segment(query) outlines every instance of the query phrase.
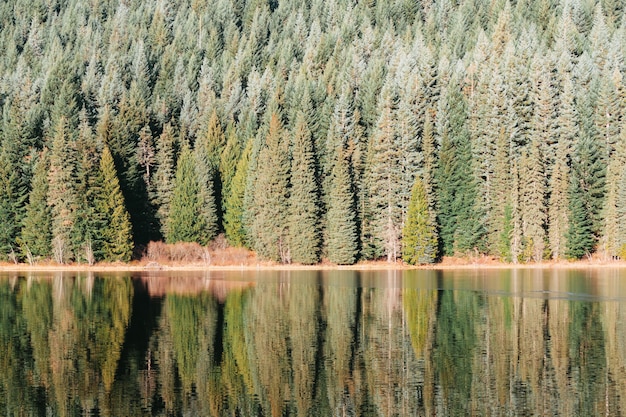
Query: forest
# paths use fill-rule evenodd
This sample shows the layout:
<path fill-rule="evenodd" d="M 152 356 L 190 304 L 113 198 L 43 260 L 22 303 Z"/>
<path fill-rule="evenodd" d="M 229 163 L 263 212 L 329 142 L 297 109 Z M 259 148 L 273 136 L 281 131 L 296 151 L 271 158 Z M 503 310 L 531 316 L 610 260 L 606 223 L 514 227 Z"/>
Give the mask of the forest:
<path fill-rule="evenodd" d="M 624 55 L 626 51 L 626 8 L 622 0 L 287 0 L 186 0 L 4 0 L 0 7 L 0 255 L 4 260 L 73 262 L 124 261 L 140 257 L 149 242 L 193 242 L 205 246 L 222 234 L 231 246 L 253 249 L 261 259 L 283 263 L 315 264 L 323 260 L 340 265 L 379 259 L 417 264 L 435 262 L 446 256 L 487 255 L 511 263 L 598 256 L 608 259 L 626 258 L 626 96 Z"/>

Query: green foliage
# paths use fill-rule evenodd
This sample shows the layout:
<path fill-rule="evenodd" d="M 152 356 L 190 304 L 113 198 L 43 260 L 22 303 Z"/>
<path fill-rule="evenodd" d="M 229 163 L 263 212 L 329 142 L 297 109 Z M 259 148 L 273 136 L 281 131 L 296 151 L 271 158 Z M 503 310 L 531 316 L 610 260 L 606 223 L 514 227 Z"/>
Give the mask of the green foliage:
<path fill-rule="evenodd" d="M 188 146 L 184 145 L 178 161 L 175 180 L 170 205 L 169 216 L 167 220 L 167 233 L 165 238 L 168 243 L 189 242 L 206 243 L 204 236 L 206 224 L 202 212 L 201 201 L 199 197 L 200 192 L 193 155 Z"/>
<path fill-rule="evenodd" d="M 352 185 L 349 162 L 346 159 L 342 151 L 338 151 L 333 169 L 331 186 L 330 203 L 327 214 L 328 241 L 327 246 L 328 259 L 332 262 L 339 264 L 352 264 L 356 262 L 358 254 L 357 226 L 354 205 L 354 195 L 352 189 Z"/>
<path fill-rule="evenodd" d="M 43 258 L 51 256 L 51 216 L 50 209 L 47 203 L 48 189 L 48 172 L 49 168 L 48 163 L 47 151 L 43 151 L 40 155 L 36 164 L 31 186 L 31 190 L 25 212 L 21 234 L 22 249 L 26 252 L 24 255 L 36 258 Z"/>
<path fill-rule="evenodd" d="M 247 240 L 244 224 L 244 199 L 249 162 L 253 141 L 250 140 L 238 161 L 236 171 L 229 188 L 231 190 L 225 195 L 224 210 L 225 208 L 224 219 L 224 227 L 226 237 L 231 245 L 236 246 L 243 246 Z"/>
<path fill-rule="evenodd" d="M 319 262 L 320 246 L 320 225 L 319 190 L 316 177 L 316 169 L 311 135 L 303 113 L 298 113 L 294 130 L 291 177 L 291 188 L 289 202 L 289 244 L 292 262 L 307 264 L 314 264 Z"/>
<path fill-rule="evenodd" d="M 290 158 L 287 138 L 278 114 L 272 112 L 264 145 L 259 154 L 257 174 L 254 190 L 254 202 L 256 214 L 251 232 L 253 235 L 254 249 L 262 258 L 289 263 L 290 255 L 288 232 L 288 219 L 289 208 L 288 204 L 289 190 Z"/>
<path fill-rule="evenodd" d="M 402 257 L 405 262 L 413 265 L 434 262 L 437 255 L 437 237 L 435 225 L 432 222 L 432 217 L 428 207 L 428 202 L 425 189 L 423 185 L 422 180 L 418 177 L 413 185 L 408 210 L 406 222 L 402 231 Z"/>
<path fill-rule="evenodd" d="M 126 208 L 111 153 L 105 145 L 101 157 L 98 184 L 98 193 L 95 198 L 96 212 L 95 216 L 101 220 L 103 225 L 99 237 L 98 248 L 101 252 L 102 259 L 108 261 L 121 261 L 126 262 L 131 259 L 133 244 L 132 230 L 129 213 Z"/>
<path fill-rule="evenodd" d="M 481 242 L 484 232 L 484 227 L 476 206 L 476 186 L 472 168 L 471 147 L 469 140 L 469 133 L 465 127 L 466 117 L 465 101 L 457 87 L 451 82 L 446 100 L 448 106 L 442 115 L 441 146 L 437 179 L 438 209 L 441 242 L 444 255 L 452 255 L 456 253 L 463 253 L 481 247 Z"/>
<path fill-rule="evenodd" d="M 591 253 L 596 243 L 593 237 L 593 225 L 583 198 L 583 191 L 579 182 L 572 179 L 569 196 L 569 227 L 566 234 L 567 242 L 566 256 L 571 259 L 579 259 Z"/>

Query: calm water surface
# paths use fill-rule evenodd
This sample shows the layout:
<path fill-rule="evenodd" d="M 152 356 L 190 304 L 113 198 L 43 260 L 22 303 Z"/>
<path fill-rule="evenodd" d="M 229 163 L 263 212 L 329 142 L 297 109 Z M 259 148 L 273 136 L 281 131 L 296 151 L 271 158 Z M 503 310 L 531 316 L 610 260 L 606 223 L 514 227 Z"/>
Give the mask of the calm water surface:
<path fill-rule="evenodd" d="M 604 269 L 584 271 L 505 270 L 501 271 L 409 271 L 359 272 L 347 271 L 90 274 L 0 274 L 0 416 L 142 416 L 284 416 L 543 415 L 626 415 L 626 271 Z"/>

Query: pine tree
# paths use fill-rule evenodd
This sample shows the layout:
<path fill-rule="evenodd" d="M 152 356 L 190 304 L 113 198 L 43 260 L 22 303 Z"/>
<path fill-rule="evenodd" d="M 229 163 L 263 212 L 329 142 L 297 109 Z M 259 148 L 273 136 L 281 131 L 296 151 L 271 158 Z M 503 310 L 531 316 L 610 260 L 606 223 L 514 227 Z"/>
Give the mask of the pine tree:
<path fill-rule="evenodd" d="M 51 250 L 51 217 L 50 208 L 47 203 L 48 189 L 48 161 L 47 152 L 45 149 L 39 156 L 35 166 L 34 174 L 31 185 L 31 191 L 29 195 L 29 200 L 26 206 L 21 235 L 21 242 L 23 246 L 23 250 L 35 259 L 40 258 L 50 257 L 52 253 Z"/>
<path fill-rule="evenodd" d="M 449 106 L 446 113 L 440 116 L 445 119 L 440 122 L 441 128 L 441 146 L 439 164 L 437 174 L 438 216 L 438 222 L 440 226 L 440 236 L 444 255 L 452 255 L 456 253 L 463 253 L 482 246 L 482 239 L 484 231 L 481 217 L 476 207 L 477 197 L 471 157 L 471 145 L 469 141 L 469 134 L 465 125 L 466 119 L 465 100 L 455 82 L 451 82 L 448 88 L 448 95 L 447 102 Z"/>
<path fill-rule="evenodd" d="M 273 112 L 270 117 L 265 143 L 260 151 L 258 159 L 258 167 L 253 196 L 256 214 L 251 232 L 254 234 L 253 239 L 255 251 L 263 258 L 283 262 L 290 262 L 290 255 L 288 237 L 288 220 L 289 173 L 290 167 L 289 143 L 287 139 L 278 113 Z"/>
<path fill-rule="evenodd" d="M 165 238 L 168 243 L 187 242 L 191 242 L 204 243 L 203 233 L 206 226 L 202 214 L 201 202 L 199 197 L 200 193 L 193 154 L 186 143 L 184 143 L 177 165 L 174 185 L 170 202 L 170 207 Z"/>
<path fill-rule="evenodd" d="M 226 139 L 216 110 L 214 109 L 208 121 L 205 134 L 199 136 L 196 142 L 195 149 L 206 156 L 202 157 L 206 161 L 199 165 L 202 172 L 198 173 L 203 177 L 201 180 L 201 185 L 203 204 L 203 211 L 207 225 L 209 229 L 207 236 L 209 240 L 215 236 L 220 228 L 221 220 L 223 216 L 222 199 L 222 195 L 224 183 L 221 161 L 226 143 Z"/>
<path fill-rule="evenodd" d="M 530 150 L 523 152 L 520 164 L 520 176 L 525 179 L 521 185 L 520 194 L 520 208 L 522 216 L 523 252 L 525 259 L 531 259 L 539 263 L 543 258 L 543 254 L 545 246 L 545 224 L 546 220 L 545 205 L 545 175 L 543 171 L 543 164 L 538 142 L 534 138 L 530 145 Z"/>
<path fill-rule="evenodd" d="M 569 219 L 569 194 L 568 190 L 569 182 L 569 157 L 568 146 L 565 138 L 561 138 L 558 144 L 556 157 L 556 161 L 551 178 L 551 192 L 548 205 L 548 214 L 549 224 L 548 235 L 552 257 L 555 260 L 561 259 L 565 256 L 567 244 L 566 233 L 568 229 Z"/>
<path fill-rule="evenodd" d="M 194 150 L 195 173 L 198 183 L 198 196 L 200 213 L 204 227 L 197 239 L 203 245 L 207 245 L 217 234 L 219 229 L 218 204 L 217 197 L 215 189 L 219 180 L 219 175 L 217 166 L 215 165 L 214 156 L 210 154 L 209 148 L 205 142 L 198 141 Z"/>
<path fill-rule="evenodd" d="M 548 237 L 553 260 L 565 257 L 567 242 L 566 235 L 568 228 L 570 169 L 571 154 L 574 141 L 578 136 L 577 118 L 574 103 L 573 86 L 570 76 L 565 72 L 560 72 L 561 82 L 561 92 L 559 99 L 557 118 L 555 123 L 558 129 L 558 142 L 556 149 L 555 162 L 550 180 L 550 195 L 548 205 Z"/>
<path fill-rule="evenodd" d="M 77 195 L 74 187 L 75 181 L 75 168 L 76 158 L 74 152 L 74 142 L 71 137 L 71 129 L 65 117 L 61 116 L 55 125 L 54 134 L 51 144 L 50 161 L 50 169 L 48 175 L 49 186 L 48 191 L 48 204 L 51 208 L 52 222 L 52 235 L 53 253 L 55 260 L 59 263 L 66 263 L 74 258 L 72 236 L 76 221 Z"/>
<path fill-rule="evenodd" d="M 354 207 L 354 194 L 352 188 L 352 184 L 349 165 L 342 151 L 338 151 L 334 165 L 332 174 L 330 196 L 330 203 L 327 214 L 328 239 L 327 244 L 327 250 L 329 261 L 339 264 L 355 264 L 358 254 L 358 238 L 356 217 Z"/>
<path fill-rule="evenodd" d="M 249 140 L 237 164 L 236 170 L 230 186 L 230 191 L 225 195 L 224 210 L 224 228 L 226 237 L 231 245 L 236 246 L 243 246 L 247 240 L 247 232 L 244 226 L 244 197 L 246 189 L 247 177 L 250 156 L 252 151 L 253 140 Z"/>
<path fill-rule="evenodd" d="M 102 227 L 99 238 L 99 255 L 106 261 L 115 261 L 128 262 L 131 258 L 133 249 L 132 228 L 129 214 L 127 210 L 112 156 L 106 145 L 102 152 L 99 169 L 95 200 L 96 214 L 102 221 Z"/>
<path fill-rule="evenodd" d="M 318 205 L 319 197 L 319 187 L 317 183 L 315 157 L 313 150 L 312 138 L 303 113 L 299 112 L 296 118 L 293 143 L 291 179 L 291 191 L 289 201 L 290 218 L 289 223 L 289 245 L 293 262 L 308 264 L 314 264 L 319 262 L 320 246 L 320 210 Z"/>
<path fill-rule="evenodd" d="M 403 192 L 400 159 L 401 151 L 398 147 L 395 127 L 396 121 L 394 117 L 395 101 L 391 87 L 386 85 L 381 92 L 381 105 L 380 116 L 372 138 L 370 162 L 368 167 L 371 175 L 370 184 L 370 206 L 373 215 L 372 222 L 375 240 L 386 256 L 388 262 L 394 262 L 401 255 L 400 244 L 403 217 L 401 200 Z"/>
<path fill-rule="evenodd" d="M 103 226 L 102 219 L 96 213 L 94 196 L 99 168 L 100 150 L 98 144 L 87 119 L 86 112 L 83 108 L 79 115 L 80 122 L 75 147 L 77 159 L 75 178 L 75 187 L 77 205 L 75 218 L 76 222 L 72 232 L 72 239 L 75 256 L 77 262 L 86 261 L 92 264 L 95 260 L 95 256 L 100 250 L 101 245 L 98 239 L 98 235 Z"/>
<path fill-rule="evenodd" d="M 160 223 L 160 230 L 163 237 L 167 236 L 168 219 L 170 212 L 170 204 L 174 186 L 176 171 L 176 166 L 175 162 L 176 158 L 175 139 L 172 126 L 169 123 L 164 126 L 163 131 L 159 138 L 157 143 L 156 164 L 156 168 L 152 185 L 152 202 L 157 208 L 157 218 Z"/>
<path fill-rule="evenodd" d="M 583 190 L 579 181 L 573 179 L 570 186 L 569 207 L 569 227 L 566 235 L 567 241 L 566 256 L 571 259 L 579 259 L 586 255 L 589 255 L 593 251 L 595 244 L 593 233 L 592 221 L 589 215 L 584 199 Z"/>
<path fill-rule="evenodd" d="M 408 209 L 407 220 L 402 231 L 402 257 L 405 262 L 413 265 L 434 262 L 437 255 L 437 238 L 435 225 L 432 221 L 432 216 L 429 209 L 426 193 L 422 180 L 417 176 L 415 182 L 412 188 L 411 197 Z"/>

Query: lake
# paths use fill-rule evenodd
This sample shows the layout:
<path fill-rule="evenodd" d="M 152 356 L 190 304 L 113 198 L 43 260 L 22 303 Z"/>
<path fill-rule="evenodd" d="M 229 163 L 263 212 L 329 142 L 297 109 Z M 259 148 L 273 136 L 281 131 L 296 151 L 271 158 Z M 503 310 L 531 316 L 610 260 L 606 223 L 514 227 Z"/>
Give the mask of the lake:
<path fill-rule="evenodd" d="M 8 416 L 147 416 L 321 416 L 612 415 L 626 414 L 626 270 L 610 269 L 568 270 L 519 269 L 515 270 L 307 271 L 87 273 L 0 273 L 0 414 Z"/>

